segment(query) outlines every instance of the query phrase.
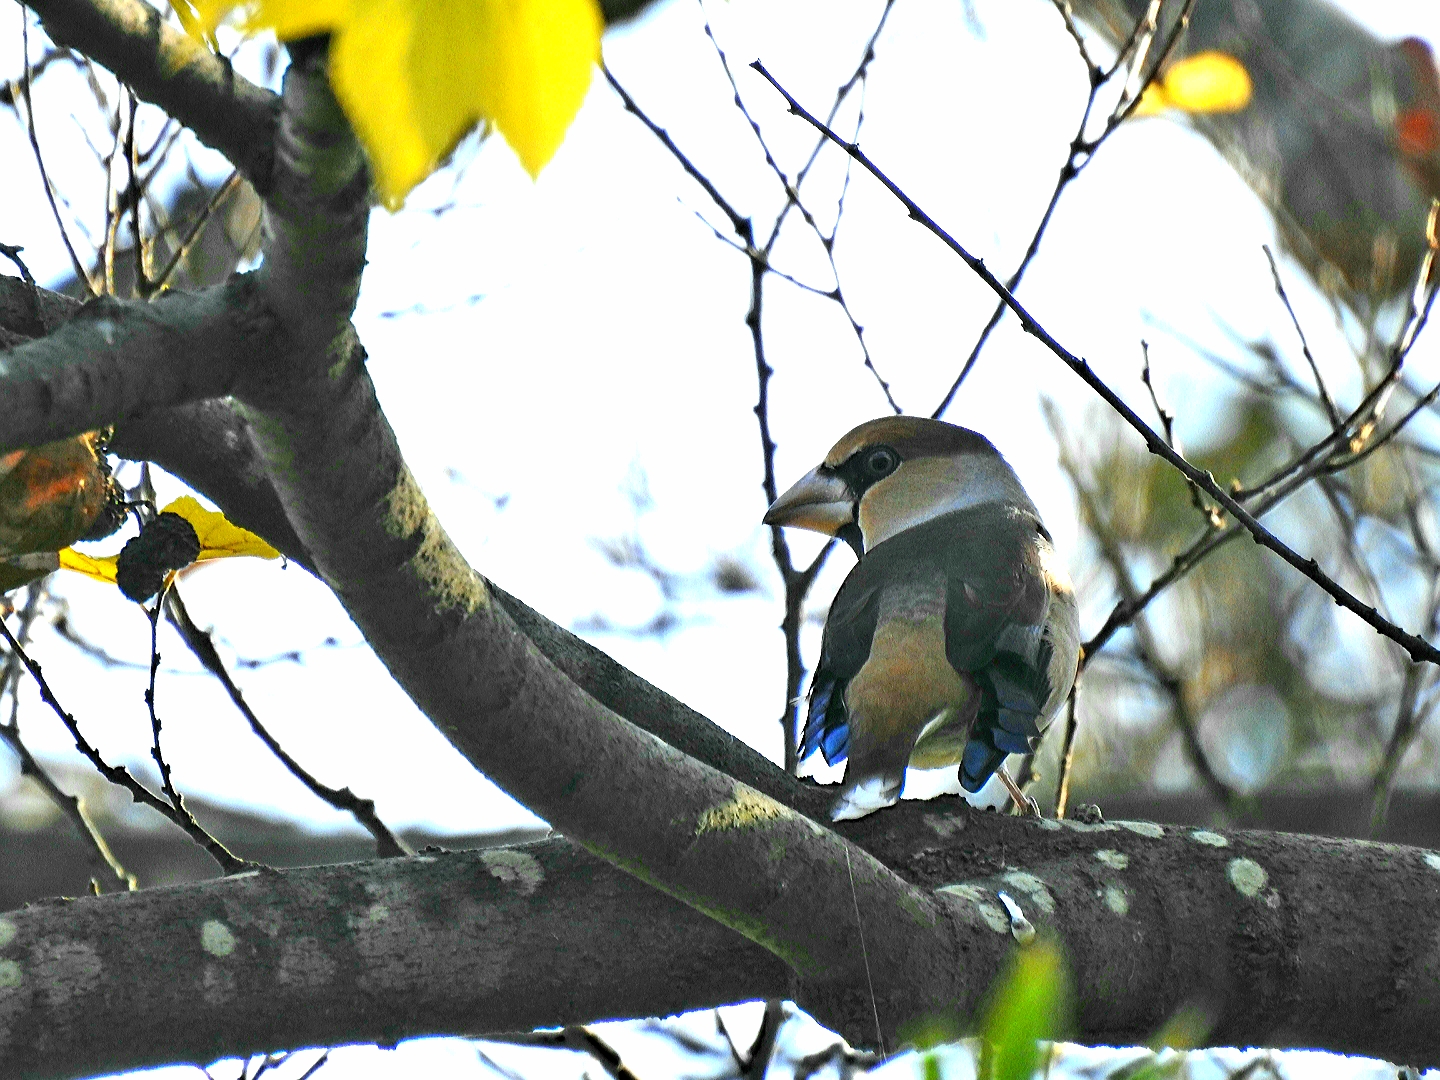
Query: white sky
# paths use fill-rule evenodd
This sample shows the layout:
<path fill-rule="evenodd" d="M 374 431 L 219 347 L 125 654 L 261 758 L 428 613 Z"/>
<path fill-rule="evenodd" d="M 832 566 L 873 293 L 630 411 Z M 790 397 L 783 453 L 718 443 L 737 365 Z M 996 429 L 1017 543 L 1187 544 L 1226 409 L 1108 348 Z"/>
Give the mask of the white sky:
<path fill-rule="evenodd" d="M 675 570 L 701 570 L 716 553 L 739 551 L 767 570 L 752 354 L 745 326 L 749 265 L 697 219 L 725 220 L 599 79 L 555 162 L 532 184 L 499 139 L 486 143 L 463 172 L 433 177 L 399 214 L 374 213 L 369 265 L 356 318 L 382 402 L 413 468 L 450 534 L 480 570 L 565 626 L 600 611 L 619 624 L 643 625 L 661 602 L 648 578 L 609 567 L 588 541 L 633 527 L 622 484 L 643 468 L 657 505 L 639 525 L 651 552 Z M 1172 120 L 1149 120 L 1119 131 L 1065 197 L 1021 296 L 1048 329 L 1139 405 L 1140 338 L 1148 335 L 1161 396 L 1181 405 L 1181 435 L 1198 442 L 1215 418 L 1217 379 L 1143 321 L 1149 311 L 1212 342 L 1211 310 L 1248 335 L 1269 334 L 1295 352 L 1259 246 L 1275 241 L 1270 218 L 1209 145 Z M 928 211 L 999 272 L 1011 269 L 1043 208 L 1084 97 L 1083 71 L 1047 0 L 974 0 L 981 36 L 954 0 L 904 0 L 896 6 L 873 65 L 861 144 Z M 471 832 L 531 819 L 458 757 L 390 681 L 326 589 L 299 570 L 235 559 L 183 583 L 191 612 L 245 658 L 306 649 L 304 661 L 236 672 L 247 698 L 291 753 L 329 782 L 373 798 L 389 824 Z M 907 410 L 928 413 L 957 370 L 994 303 L 989 293 L 867 177 L 853 178 L 837 253 L 844 287 L 878 366 Z M 606 38 L 606 59 L 619 79 L 741 209 L 764 223 L 779 195 L 725 84 L 693 1 L 673 0 Z M 691 599 L 694 622 L 663 640 L 595 639 L 618 659 L 775 757 L 784 680 L 778 581 L 769 573 L 764 597 Z M 850 426 L 887 410 L 838 308 L 772 278 L 767 287 L 766 334 L 781 487 L 806 470 Z M 813 137 L 744 66 L 758 55 L 796 96 L 820 113 L 852 68 L 881 4 L 735 0 L 707 7 L 752 111 L 790 170 Z M 947 418 L 985 431 L 1017 468 L 1064 551 L 1076 538 L 1075 512 L 1036 402 L 1048 393 L 1079 422 L 1092 399 L 1075 378 L 1006 320 Z M 158 690 L 168 755 L 181 789 L 331 829 L 348 826 L 273 763 L 211 680 L 165 675 Z M 61 699 L 110 758 L 141 764 L 149 752 L 143 671 L 106 671 L 45 636 L 34 647 Z M 42 282 L 67 269 L 20 127 L 0 120 L 0 241 L 19 245 Z M 94 222 L 99 173 L 72 120 L 79 81 L 57 73 L 35 87 L 47 162 L 72 202 Z M 72 578 L 62 583 L 77 627 L 114 654 L 144 660 L 149 626 L 113 589 Z M 1371 0 L 1350 6 L 1379 33 L 1440 38 L 1440 7 L 1423 1 Z M 1286 279 L 1317 356 L 1341 366 L 1347 354 L 1327 309 L 1289 271 Z M 831 285 L 813 239 L 797 229 L 776 262 L 819 287 Z M 63 730 L 30 697 L 24 725 L 33 750 L 73 761 Z M 4 16 L 0 75 L 19 70 L 19 8 Z M 830 155 L 813 207 L 827 221 L 841 159 Z M 816 594 L 823 604 L 851 563 L 835 557 Z M 165 662 L 193 668 L 171 637 Z M 1434 338 L 1413 364 L 1435 367 Z M 201 153 L 201 168 L 222 176 L 216 155 Z M 801 559 L 819 543 L 791 537 Z M 417 304 L 430 313 L 382 318 Z M 0 787 L 15 768 L 0 754 Z M 343 648 L 312 648 L 333 635 Z"/>

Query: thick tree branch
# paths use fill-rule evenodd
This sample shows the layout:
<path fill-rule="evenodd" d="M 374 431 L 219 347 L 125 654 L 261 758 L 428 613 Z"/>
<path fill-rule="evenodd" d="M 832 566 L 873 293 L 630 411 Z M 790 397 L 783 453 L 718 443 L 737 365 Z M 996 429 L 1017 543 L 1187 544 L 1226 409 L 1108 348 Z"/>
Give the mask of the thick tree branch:
<path fill-rule="evenodd" d="M 274 128 L 279 109 L 276 95 L 249 82 L 222 59 L 178 29 L 167 24 L 159 11 L 140 0 L 28 0 L 28 5 L 38 13 L 51 40 L 82 53 L 108 68 L 145 100 L 151 102 L 195 132 L 201 141 L 224 154 L 262 194 L 268 193 L 274 161 Z"/>
<path fill-rule="evenodd" d="M 30 907 L 1 917 L 0 1073 L 56 1077 L 292 1047 L 448 1033 L 479 1034 L 623 1015 L 655 1015 L 728 1001 L 790 994 L 789 975 L 766 951 L 560 838 L 519 847 L 246 875 L 195 885 Z M 864 846 L 938 893 L 944 918 L 968 926 L 977 947 L 963 956 L 967 978 L 984 984 L 994 972 L 986 946 L 1007 949 L 1012 936 L 995 891 L 1004 889 L 1039 928 L 1062 936 L 1082 1007 L 1077 1035 L 1089 1041 L 1125 1044 L 1143 1040 L 1182 1007 L 1207 1017 L 1213 1044 L 1329 1047 L 1428 1065 L 1440 1060 L 1440 1000 L 1435 993 L 1439 916 L 1430 901 L 1440 883 L 1440 856 L 1411 848 L 1263 833 L 1210 831 L 1121 821 L 1092 825 L 1024 820 L 974 812 L 950 798 L 865 818 L 853 831 Z M 863 979 L 836 989 L 861 1019 L 851 1026 L 862 1037 L 872 1014 Z M 830 932 L 859 948 L 854 926 L 840 923 Z M 939 1011 L 964 1023 L 963 1002 Z"/>
<path fill-rule="evenodd" d="M 789 993 L 785 965 L 740 936 L 559 838 L 538 844 L 296 870 L 258 872 L 200 884 L 127 893 L 132 904 L 103 904 L 90 898 L 39 904 L 0 917 L 0 1075 L 36 1078 L 71 1077 L 310 1045 L 396 1040 L 428 1034 L 513 1030 L 615 1016 L 668 1014 L 694 1007 Z"/>
<path fill-rule="evenodd" d="M 320 571 L 397 681 L 465 756 L 525 804 L 597 853 L 757 941 L 807 977 L 842 981 L 861 972 L 861 956 L 832 930 L 839 912 L 855 910 L 876 928 L 869 960 L 889 973 L 896 1000 L 885 1022 L 892 1024 L 951 998 L 960 940 L 935 903 L 873 859 L 774 799 L 700 763 L 606 709 L 548 662 L 516 626 L 445 535 L 410 474 L 376 400 L 348 319 L 363 253 L 363 165 L 316 65 L 294 65 L 287 76 L 280 162 L 305 184 L 278 176 L 267 225 L 260 289 L 283 314 L 290 347 L 239 388 L 285 511 Z M 854 881 L 845 905 L 836 890 L 841 880 Z"/>
<path fill-rule="evenodd" d="M 255 304 L 252 278 L 242 277 L 194 294 L 170 293 L 150 303 L 102 297 L 88 303 L 51 333 L 0 352 L 0 369 L 5 381 L 5 393 L 0 399 L 0 448 L 6 450 L 42 443 L 127 420 L 164 407 L 222 395 L 229 391 L 242 367 L 253 363 L 256 350 L 263 351 L 275 322 Z M 0 278 L 8 293 L 26 289 L 14 278 Z"/>

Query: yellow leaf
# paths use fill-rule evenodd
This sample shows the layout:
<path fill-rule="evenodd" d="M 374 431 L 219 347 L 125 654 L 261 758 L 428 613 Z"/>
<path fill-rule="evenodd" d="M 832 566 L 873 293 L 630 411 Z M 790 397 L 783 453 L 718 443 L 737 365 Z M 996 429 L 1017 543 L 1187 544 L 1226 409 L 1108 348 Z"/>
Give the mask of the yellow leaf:
<path fill-rule="evenodd" d="M 250 556 L 268 559 L 279 558 L 280 552 L 257 535 L 230 523 L 221 512 L 206 509 L 192 496 L 182 496 L 164 507 L 163 512 L 174 513 L 188 521 L 195 531 L 202 547 L 196 562 L 227 557 Z"/>
<path fill-rule="evenodd" d="M 1216 113 L 1240 111 L 1249 104 L 1253 91 L 1253 85 L 1247 69 L 1239 60 L 1223 52 L 1205 51 L 1180 61 L 1170 67 L 1163 78 L 1148 86 L 1133 115 L 1152 115 L 1169 108 L 1191 113 Z"/>
<path fill-rule="evenodd" d="M 369 156 L 381 196 L 392 209 L 451 152 L 459 140 L 481 120 L 492 122 L 533 177 L 550 161 L 586 95 L 599 57 L 603 19 L 597 0 L 257 0 L 247 9 L 246 26 L 272 28 L 281 39 L 331 32 L 330 77 L 340 103 Z M 194 0 L 204 25 L 212 28 L 235 5 L 233 0 Z"/>
<path fill-rule="evenodd" d="M 58 564 L 60 568 L 76 572 L 106 583 L 115 584 L 118 555 L 95 557 L 80 552 L 73 548 L 68 547 L 61 550 L 58 555 Z"/>
<path fill-rule="evenodd" d="M 464 134 L 483 118 L 493 122 L 533 177 L 550 160 L 585 97 L 597 59 L 603 22 L 595 0 L 480 0 L 466 4 L 451 0 L 357 0 L 331 46 L 331 76 L 337 96 L 369 153 L 382 196 L 392 208 L 449 153 Z"/>

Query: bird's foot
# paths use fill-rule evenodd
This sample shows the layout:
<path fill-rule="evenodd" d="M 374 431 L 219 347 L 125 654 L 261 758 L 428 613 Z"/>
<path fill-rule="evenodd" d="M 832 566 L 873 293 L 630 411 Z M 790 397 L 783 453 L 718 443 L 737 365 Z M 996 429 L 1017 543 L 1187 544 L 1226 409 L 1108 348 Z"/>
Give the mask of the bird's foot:
<path fill-rule="evenodd" d="M 873 776 L 865 779 L 843 791 L 830 810 L 831 821 L 855 820 L 867 816 L 875 811 L 892 805 L 899 801 L 900 785 L 882 776 Z"/>
<path fill-rule="evenodd" d="M 1023 791 L 1003 765 L 996 772 L 1009 794 L 1019 815 L 1039 818 L 1043 816 L 1038 803 L 1035 799 Z"/>

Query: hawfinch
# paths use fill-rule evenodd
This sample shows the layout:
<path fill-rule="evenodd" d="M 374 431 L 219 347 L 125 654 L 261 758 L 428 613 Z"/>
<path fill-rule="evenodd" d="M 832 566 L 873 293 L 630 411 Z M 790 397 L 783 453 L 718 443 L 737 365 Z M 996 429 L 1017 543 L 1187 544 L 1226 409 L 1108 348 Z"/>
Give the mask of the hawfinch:
<path fill-rule="evenodd" d="M 1007 754 L 1032 752 L 1072 688 L 1079 655 L 1078 610 L 1072 585 L 1035 507 L 1015 473 L 987 439 L 971 430 L 924 418 L 888 417 L 861 424 L 838 442 L 821 463 L 774 502 L 763 522 L 809 529 L 846 540 L 860 557 L 832 603 L 824 628 L 821 657 L 811 687 L 800 758 L 818 749 L 830 764 L 849 758 L 840 796 L 830 812 L 834 821 L 863 817 L 900 799 L 907 765 L 926 770 L 958 764 L 961 786 L 975 793 L 1002 766 Z M 1024 799 L 1011 780 L 1011 794 Z"/>

